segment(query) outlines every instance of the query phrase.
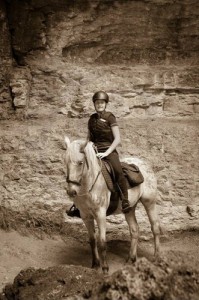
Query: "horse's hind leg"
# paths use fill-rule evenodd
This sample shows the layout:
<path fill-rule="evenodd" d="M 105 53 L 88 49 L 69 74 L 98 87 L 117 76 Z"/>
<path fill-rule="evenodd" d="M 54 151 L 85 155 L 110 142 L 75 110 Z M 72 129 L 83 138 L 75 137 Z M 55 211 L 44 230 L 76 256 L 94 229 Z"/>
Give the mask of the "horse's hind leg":
<path fill-rule="evenodd" d="M 134 206 L 129 213 L 125 214 L 125 217 L 129 227 L 130 234 L 131 240 L 131 244 L 130 249 L 129 256 L 127 261 L 135 262 L 137 258 L 137 247 L 139 234 L 139 230 L 138 225 L 135 214 L 135 206 Z"/>
<path fill-rule="evenodd" d="M 84 219 L 83 220 L 88 231 L 90 245 L 91 249 L 92 257 L 92 268 L 94 268 L 98 269 L 100 266 L 100 262 L 98 250 L 97 246 L 96 231 L 95 233 L 94 219 L 86 219 L 88 218 Z"/>
<path fill-rule="evenodd" d="M 160 254 L 160 227 L 159 220 L 156 208 L 156 204 L 154 200 L 148 199 L 141 199 L 141 201 L 146 211 L 151 225 L 151 229 L 154 237 L 154 243 L 155 249 L 154 254 L 156 258 L 158 258 Z"/>

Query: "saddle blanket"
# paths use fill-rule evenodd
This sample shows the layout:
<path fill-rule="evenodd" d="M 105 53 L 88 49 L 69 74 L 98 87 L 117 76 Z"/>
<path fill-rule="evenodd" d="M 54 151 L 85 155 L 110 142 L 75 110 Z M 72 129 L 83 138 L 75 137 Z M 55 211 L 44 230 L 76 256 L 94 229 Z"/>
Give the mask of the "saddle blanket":
<path fill-rule="evenodd" d="M 110 204 L 108 209 L 107 212 L 107 216 L 111 214 L 117 209 L 120 198 L 120 194 L 116 184 L 114 181 L 114 172 L 111 165 L 103 160 L 102 161 L 102 173 L 106 182 L 108 188 L 111 192 Z M 128 189 L 132 188 L 138 185 L 144 181 L 144 179 L 139 169 L 136 165 L 132 164 L 128 164 L 123 162 L 121 164 L 127 183 Z"/>

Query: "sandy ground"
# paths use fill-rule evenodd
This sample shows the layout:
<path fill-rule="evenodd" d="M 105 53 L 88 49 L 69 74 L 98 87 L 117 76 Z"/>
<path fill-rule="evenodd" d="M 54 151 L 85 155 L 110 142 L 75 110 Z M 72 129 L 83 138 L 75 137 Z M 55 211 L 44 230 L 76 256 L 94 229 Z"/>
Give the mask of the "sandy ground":
<path fill-rule="evenodd" d="M 89 243 L 84 239 L 80 241 L 76 238 L 64 237 L 57 235 L 50 238 L 46 236 L 42 240 L 32 235 L 26 236 L 22 235 L 15 231 L 7 232 L 0 229 L 0 292 L 1 292 L 6 283 L 11 283 L 20 270 L 30 267 L 41 268 L 62 264 L 69 264 L 78 265 L 90 267 L 91 261 Z M 195 266 L 199 265 L 199 259 L 198 255 L 199 247 L 199 231 L 191 231 L 172 234 L 161 237 L 162 252 L 164 256 L 171 251 L 176 252 L 176 257 L 180 251 L 186 258 L 186 254 L 192 257 L 191 262 Z M 107 236 L 108 242 L 108 258 L 111 273 L 123 266 L 129 250 L 129 241 L 118 239 L 117 236 L 113 238 Z M 148 259 L 152 259 L 153 247 L 153 241 L 139 241 L 138 254 L 139 257 L 147 257 Z"/>

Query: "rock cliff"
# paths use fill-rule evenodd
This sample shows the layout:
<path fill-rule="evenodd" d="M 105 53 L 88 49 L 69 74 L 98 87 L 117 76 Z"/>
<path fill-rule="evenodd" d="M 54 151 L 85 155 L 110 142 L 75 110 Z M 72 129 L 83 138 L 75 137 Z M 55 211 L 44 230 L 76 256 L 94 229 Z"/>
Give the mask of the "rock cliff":
<path fill-rule="evenodd" d="M 122 145 L 118 150 L 122 156 L 138 156 L 150 162 L 158 179 L 158 197 L 159 211 L 163 227 L 169 230 L 185 229 L 199 226 L 198 212 L 199 152 L 198 146 L 199 92 L 199 4 L 197 0 L 143 0 L 139 1 L 105 0 L 59 1 L 45 0 L 23 0 L 5 1 L 1 0 L 0 5 L 0 30 L 2 38 L 0 40 L 0 120 L 0 187 L 1 227 L 13 226 L 18 221 L 31 226 L 44 226 L 46 221 L 61 224 L 62 211 L 69 200 L 66 193 L 63 158 L 65 150 L 63 140 L 65 134 L 72 138 L 86 137 L 88 116 L 93 110 L 91 99 L 94 92 L 102 89 L 108 91 L 110 98 L 110 108 L 117 117 L 121 129 Z M 137 214 L 142 230 L 148 230 L 149 225 L 143 210 L 139 207 Z"/>

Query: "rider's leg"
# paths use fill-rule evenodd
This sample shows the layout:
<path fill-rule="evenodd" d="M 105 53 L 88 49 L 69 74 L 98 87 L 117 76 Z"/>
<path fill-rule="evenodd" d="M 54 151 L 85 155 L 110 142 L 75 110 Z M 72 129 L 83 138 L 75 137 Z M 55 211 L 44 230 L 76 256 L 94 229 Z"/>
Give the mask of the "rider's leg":
<path fill-rule="evenodd" d="M 110 162 L 111 166 L 113 167 L 115 175 L 115 181 L 117 182 L 119 189 L 121 197 L 122 203 L 122 210 L 124 213 L 128 213 L 131 209 L 131 207 L 130 203 L 128 199 L 128 192 L 127 183 L 122 169 L 118 154 L 116 151 L 113 151 L 109 156 L 105 157 L 105 160 L 109 162 Z"/>
<path fill-rule="evenodd" d="M 124 213 L 128 213 L 131 209 L 132 208 L 128 199 L 128 191 L 126 179 L 125 180 L 124 174 L 121 174 L 118 179 L 118 182 L 117 183 L 120 191 L 122 203 L 122 210 Z"/>

